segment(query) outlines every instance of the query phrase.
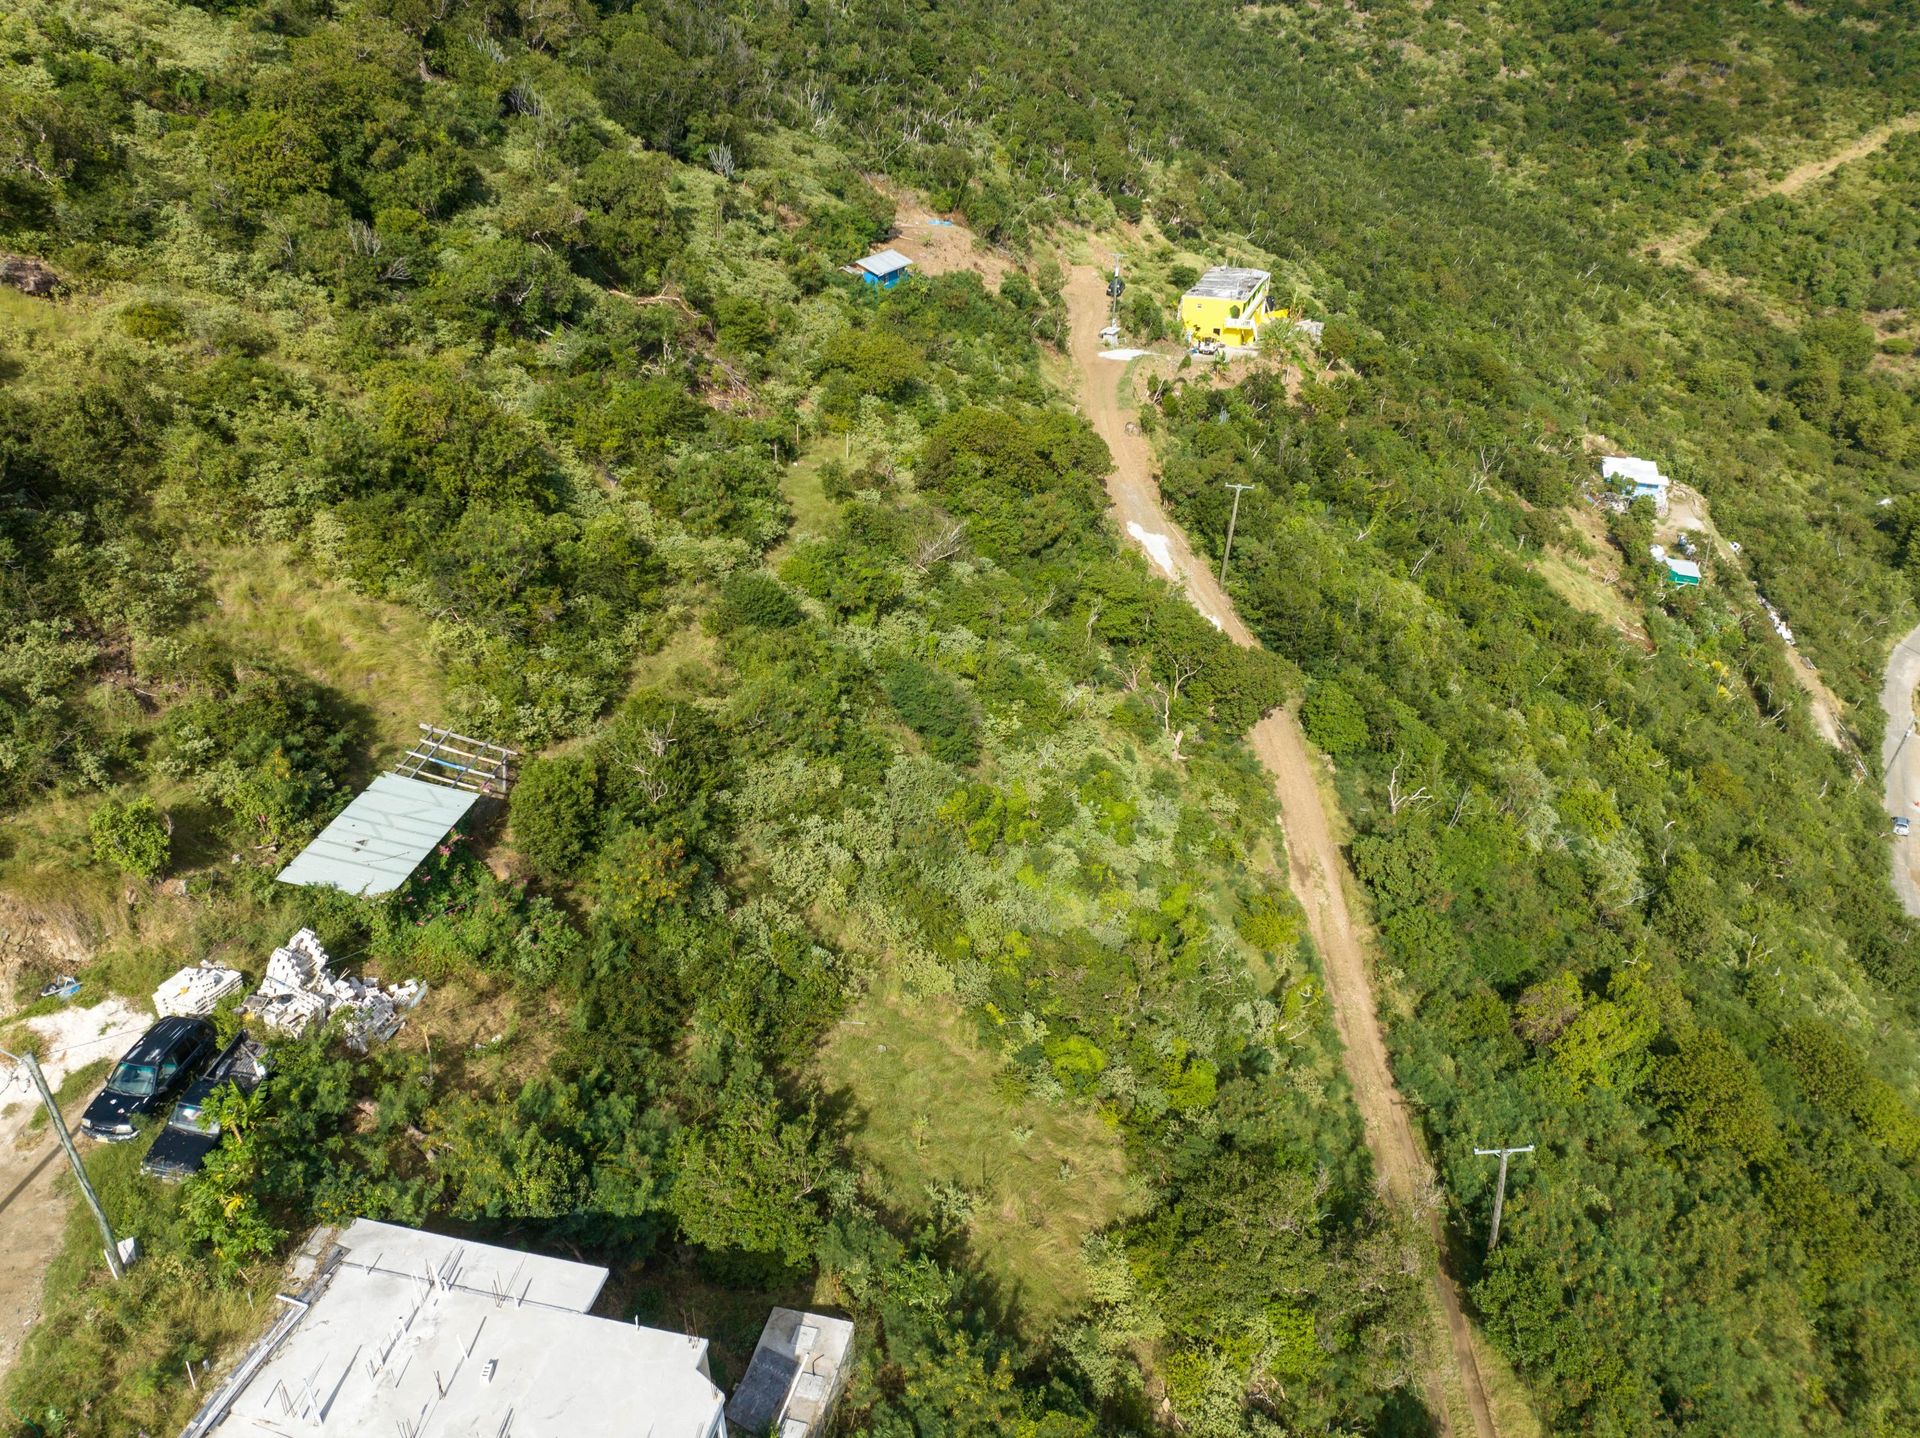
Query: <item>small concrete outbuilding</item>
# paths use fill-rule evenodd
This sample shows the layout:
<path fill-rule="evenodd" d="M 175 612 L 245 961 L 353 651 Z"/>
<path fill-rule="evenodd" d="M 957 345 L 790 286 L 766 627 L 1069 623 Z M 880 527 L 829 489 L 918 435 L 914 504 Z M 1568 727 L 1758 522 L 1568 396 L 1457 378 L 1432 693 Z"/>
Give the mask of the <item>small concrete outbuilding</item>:
<path fill-rule="evenodd" d="M 290 1438 L 294 1434 L 368 1438 L 727 1438 L 722 1395 L 710 1379 L 705 1339 L 590 1315 L 608 1270 L 362 1219 L 330 1242 L 316 1242 L 311 1278 L 195 1417 L 181 1438 Z"/>
<path fill-rule="evenodd" d="M 745 1375 L 728 1404 L 726 1416 L 738 1434 L 774 1434 L 778 1438 L 815 1438 L 824 1432 L 829 1412 L 843 1385 L 854 1325 L 848 1320 L 775 1307 L 764 1328 Z"/>
<path fill-rule="evenodd" d="M 867 284 L 885 289 L 893 288 L 906 278 L 913 261 L 896 250 L 889 248 L 856 261 L 848 268 Z"/>

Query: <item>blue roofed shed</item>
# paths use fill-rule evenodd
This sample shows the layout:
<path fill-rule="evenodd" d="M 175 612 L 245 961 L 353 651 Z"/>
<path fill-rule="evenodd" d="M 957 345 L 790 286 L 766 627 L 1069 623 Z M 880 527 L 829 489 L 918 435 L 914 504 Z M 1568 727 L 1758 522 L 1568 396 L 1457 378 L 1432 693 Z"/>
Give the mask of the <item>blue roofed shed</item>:
<path fill-rule="evenodd" d="M 907 271 L 914 261 L 896 250 L 889 248 L 854 262 L 851 269 L 859 274 L 865 283 L 890 290 L 907 276 Z"/>

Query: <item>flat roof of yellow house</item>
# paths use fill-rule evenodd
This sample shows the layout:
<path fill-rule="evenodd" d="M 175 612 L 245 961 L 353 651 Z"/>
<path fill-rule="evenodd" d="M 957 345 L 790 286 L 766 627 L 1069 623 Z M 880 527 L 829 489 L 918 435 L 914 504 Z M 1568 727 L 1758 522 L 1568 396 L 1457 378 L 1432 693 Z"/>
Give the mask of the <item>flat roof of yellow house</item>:
<path fill-rule="evenodd" d="M 1270 279 L 1270 273 L 1262 270 L 1236 267 L 1216 267 L 1206 271 L 1186 293 L 1187 297 L 1247 301 Z"/>

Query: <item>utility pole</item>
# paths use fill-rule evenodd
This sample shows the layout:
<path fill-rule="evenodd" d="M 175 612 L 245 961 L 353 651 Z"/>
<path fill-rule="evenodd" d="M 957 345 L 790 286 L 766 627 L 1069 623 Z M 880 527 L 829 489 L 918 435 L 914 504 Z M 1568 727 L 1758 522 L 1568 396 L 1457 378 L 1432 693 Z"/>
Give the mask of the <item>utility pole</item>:
<path fill-rule="evenodd" d="M 24 1067 L 43 1101 L 51 1124 L 66 1155 L 84 1197 L 103 1235 L 108 1266 L 117 1281 L 125 1276 L 117 1241 L 107 1216 L 91 1183 L 55 1098 L 37 1061 L 32 1055 L 15 1055 L 0 1049 L 0 1056 L 11 1058 Z"/>
<path fill-rule="evenodd" d="M 1219 582 L 1224 587 L 1233 538 L 1237 521 L 1237 515 L 1242 491 L 1255 487 L 1251 484 L 1230 484 L 1226 486 L 1234 491 L 1233 504 L 1220 567 Z"/>
<path fill-rule="evenodd" d="M 1509 1156 L 1534 1152 L 1534 1145 L 1520 1147 L 1473 1150 L 1477 1156 L 1499 1156 L 1500 1162 L 1488 1249 L 1489 1257 L 1497 1244 L 1504 1199 Z"/>

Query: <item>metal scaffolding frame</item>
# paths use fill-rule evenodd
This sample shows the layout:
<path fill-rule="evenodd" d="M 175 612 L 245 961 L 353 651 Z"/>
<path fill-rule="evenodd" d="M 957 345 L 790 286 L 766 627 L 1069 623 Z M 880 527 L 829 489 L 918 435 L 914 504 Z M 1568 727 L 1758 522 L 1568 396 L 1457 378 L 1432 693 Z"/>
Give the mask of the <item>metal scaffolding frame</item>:
<path fill-rule="evenodd" d="M 421 723 L 419 727 L 424 737 L 395 764 L 391 772 L 400 777 L 417 779 L 486 796 L 505 797 L 511 788 L 513 762 L 520 757 L 519 751 L 454 732 L 448 728 Z"/>

